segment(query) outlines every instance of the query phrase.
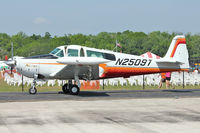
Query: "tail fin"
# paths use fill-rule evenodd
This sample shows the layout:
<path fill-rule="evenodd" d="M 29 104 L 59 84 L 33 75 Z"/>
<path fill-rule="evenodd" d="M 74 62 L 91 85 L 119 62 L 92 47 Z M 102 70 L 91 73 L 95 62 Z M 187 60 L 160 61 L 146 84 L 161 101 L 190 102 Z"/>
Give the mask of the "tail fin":
<path fill-rule="evenodd" d="M 175 36 L 172 41 L 168 50 L 165 56 L 162 58 L 156 61 L 158 63 L 171 63 L 178 67 L 180 69 L 189 69 L 189 60 L 188 60 L 189 58 L 188 51 L 187 49 L 185 36 L 177 35 L 179 36 Z"/>
<path fill-rule="evenodd" d="M 178 35 L 174 37 L 166 54 L 163 59 L 166 60 L 170 60 L 168 61 L 172 60 L 181 64 L 181 66 L 179 67 L 184 68 L 189 68 L 189 60 L 188 62 L 189 56 L 187 48 L 185 36 L 181 35 Z"/>

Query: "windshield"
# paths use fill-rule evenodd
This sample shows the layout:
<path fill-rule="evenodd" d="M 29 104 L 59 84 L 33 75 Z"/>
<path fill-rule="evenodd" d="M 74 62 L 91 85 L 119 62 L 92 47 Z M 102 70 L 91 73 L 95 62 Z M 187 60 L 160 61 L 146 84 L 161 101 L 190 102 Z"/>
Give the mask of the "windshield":
<path fill-rule="evenodd" d="M 60 49 L 59 48 L 55 48 L 54 50 L 49 53 L 55 55 Z"/>
<path fill-rule="evenodd" d="M 63 50 L 61 50 L 55 55 L 59 57 L 64 57 L 64 55 Z"/>

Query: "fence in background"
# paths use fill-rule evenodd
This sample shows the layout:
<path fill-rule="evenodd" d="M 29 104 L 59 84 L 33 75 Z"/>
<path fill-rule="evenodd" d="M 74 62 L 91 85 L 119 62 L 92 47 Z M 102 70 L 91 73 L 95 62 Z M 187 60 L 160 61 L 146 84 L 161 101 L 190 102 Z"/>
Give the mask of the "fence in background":
<path fill-rule="evenodd" d="M 148 75 L 144 75 L 136 76 L 132 76 L 128 78 L 115 78 L 107 79 L 96 81 L 91 81 L 89 82 L 81 80 L 82 87 L 84 87 L 81 89 L 99 89 L 99 85 L 104 86 L 102 85 L 109 86 L 128 86 L 126 85 L 135 86 L 141 86 L 145 85 L 152 86 L 158 86 L 161 78 L 160 75 L 161 74 L 150 74 Z M 191 85 L 195 86 L 196 85 L 200 85 L 200 74 L 195 72 L 173 72 L 172 75 L 171 79 L 171 83 L 176 86 L 185 85 L 183 86 Z M 14 71 L 12 75 L 8 72 L 4 72 L 6 73 L 1 72 L 1 77 L 3 77 L 5 82 L 9 85 L 20 86 L 22 83 L 22 76 Z M 42 81 L 37 81 L 37 85 L 40 86 L 47 84 L 47 86 L 55 86 L 56 84 L 59 86 L 61 86 L 67 82 L 64 80 L 49 80 L 45 81 L 41 80 Z M 23 84 L 28 86 L 32 84 L 33 80 L 34 79 L 30 78 L 24 76 L 23 79 Z"/>

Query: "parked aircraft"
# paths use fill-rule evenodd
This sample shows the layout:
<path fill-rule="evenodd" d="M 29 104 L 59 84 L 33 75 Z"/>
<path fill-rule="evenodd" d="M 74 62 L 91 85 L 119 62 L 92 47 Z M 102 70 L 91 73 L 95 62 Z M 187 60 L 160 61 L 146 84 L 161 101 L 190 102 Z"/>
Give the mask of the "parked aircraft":
<path fill-rule="evenodd" d="M 107 50 L 103 50 L 81 46 L 74 45 L 62 46 L 56 48 L 48 54 L 21 58 L 13 58 L 15 59 L 6 63 L 10 65 L 15 65 L 18 72 L 27 77 L 34 78 L 33 82 L 33 86 L 29 90 L 29 94 L 36 94 L 37 91 L 36 86 L 36 80 L 41 79 L 55 79 L 68 80 L 67 84 L 63 85 L 62 89 L 64 93 L 69 93 L 73 95 L 79 94 L 81 83 L 80 85 L 80 80 L 94 80 L 110 78 L 119 77 L 127 77 L 137 75 L 157 73 L 172 71 L 181 71 L 189 69 L 188 56 L 188 51 L 186 45 L 186 41 L 184 36 L 177 36 L 174 37 L 166 54 L 163 58 L 157 59 L 151 59 L 139 56 L 128 54 L 115 52 Z M 71 83 L 73 79 L 75 82 Z"/>

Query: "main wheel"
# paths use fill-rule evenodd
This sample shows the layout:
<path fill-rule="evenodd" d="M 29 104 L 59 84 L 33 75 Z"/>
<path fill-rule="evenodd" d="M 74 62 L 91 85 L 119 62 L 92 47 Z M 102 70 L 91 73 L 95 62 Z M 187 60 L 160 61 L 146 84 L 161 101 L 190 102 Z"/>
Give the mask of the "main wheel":
<path fill-rule="evenodd" d="M 68 89 L 68 84 L 66 84 L 62 86 L 63 93 L 64 93 L 66 94 L 70 92 L 69 89 L 70 88 L 73 86 L 70 84 L 69 83 L 69 87 Z"/>
<path fill-rule="evenodd" d="M 36 94 L 37 93 L 37 89 L 35 87 L 31 87 L 29 90 L 29 94 Z"/>
<path fill-rule="evenodd" d="M 76 85 L 72 85 L 72 88 L 71 86 L 69 90 L 70 94 L 74 95 L 78 95 L 80 91 L 80 88 Z"/>

